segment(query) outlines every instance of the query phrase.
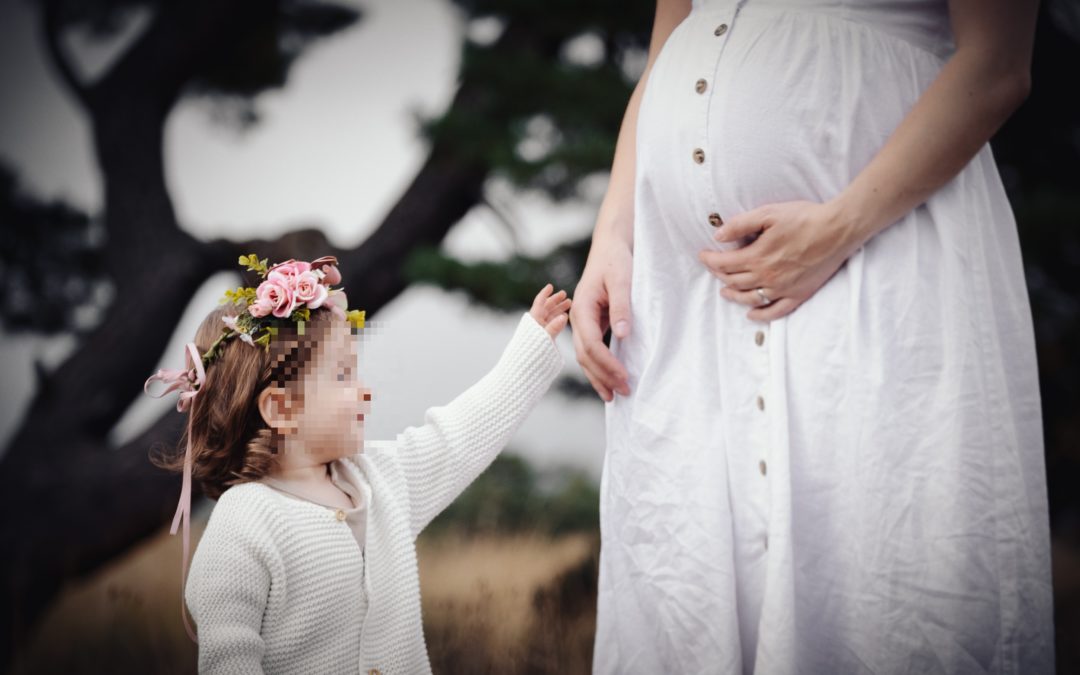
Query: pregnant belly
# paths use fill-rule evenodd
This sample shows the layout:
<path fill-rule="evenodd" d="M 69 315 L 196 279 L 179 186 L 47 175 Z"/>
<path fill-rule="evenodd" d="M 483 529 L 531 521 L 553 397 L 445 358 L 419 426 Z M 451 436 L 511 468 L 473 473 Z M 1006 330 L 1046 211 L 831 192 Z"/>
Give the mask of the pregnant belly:
<path fill-rule="evenodd" d="M 637 137 L 638 185 L 658 201 L 669 202 L 660 212 L 679 232 L 689 250 L 718 246 L 711 239 L 710 212 L 726 217 L 768 203 L 804 199 L 822 202 L 836 195 L 872 159 L 939 69 L 942 59 L 890 34 L 833 15 L 803 10 L 751 10 L 753 2 L 732 20 L 730 13 L 695 9 L 669 36 L 650 73 L 638 118 Z M 718 37 L 715 28 L 725 21 L 731 25 Z"/>

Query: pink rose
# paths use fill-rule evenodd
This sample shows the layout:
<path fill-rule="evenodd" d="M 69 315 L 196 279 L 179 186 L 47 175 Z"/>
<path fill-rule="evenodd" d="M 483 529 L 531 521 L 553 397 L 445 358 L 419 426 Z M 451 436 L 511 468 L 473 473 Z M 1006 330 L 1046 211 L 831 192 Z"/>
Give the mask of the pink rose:
<path fill-rule="evenodd" d="M 280 263 L 269 270 L 266 279 L 263 283 L 270 282 L 285 288 L 293 292 L 296 290 L 297 279 L 301 273 L 310 271 L 311 265 L 307 262 L 290 260 L 284 263 Z"/>
<path fill-rule="evenodd" d="M 279 262 L 271 266 L 267 271 L 268 273 L 281 266 L 284 265 L 290 264 L 295 262 L 295 259 L 291 258 L 287 260 Z"/>
<path fill-rule="evenodd" d="M 256 290 L 257 300 L 250 307 L 268 308 L 275 317 L 284 318 L 289 317 L 295 308 L 295 300 L 293 290 L 287 285 L 283 285 L 268 278 L 260 284 Z M 280 279 L 287 280 L 283 275 Z M 257 316 L 253 310 L 252 315 Z"/>
<path fill-rule="evenodd" d="M 248 310 L 251 315 L 257 318 L 265 316 L 270 313 L 273 308 L 268 301 L 257 300 L 249 305 Z"/>
<path fill-rule="evenodd" d="M 296 279 L 296 284 L 294 296 L 297 302 L 302 302 L 307 304 L 308 308 L 315 309 L 321 306 L 326 299 L 328 294 L 327 288 L 321 283 L 319 278 L 315 272 L 311 271 L 307 271 L 301 273 Z"/>

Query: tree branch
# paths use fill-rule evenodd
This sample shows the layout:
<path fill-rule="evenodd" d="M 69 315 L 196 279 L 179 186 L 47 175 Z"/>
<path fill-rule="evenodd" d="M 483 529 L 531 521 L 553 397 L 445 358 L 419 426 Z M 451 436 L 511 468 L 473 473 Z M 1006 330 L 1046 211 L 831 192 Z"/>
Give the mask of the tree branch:
<path fill-rule="evenodd" d="M 60 20 L 60 0 L 44 0 L 42 7 L 42 19 L 40 23 L 41 35 L 51 62 L 69 91 L 84 108 L 89 111 L 93 94 L 93 88 L 82 83 L 75 73 L 71 63 L 65 54 L 61 40 L 61 35 L 64 28 Z"/>

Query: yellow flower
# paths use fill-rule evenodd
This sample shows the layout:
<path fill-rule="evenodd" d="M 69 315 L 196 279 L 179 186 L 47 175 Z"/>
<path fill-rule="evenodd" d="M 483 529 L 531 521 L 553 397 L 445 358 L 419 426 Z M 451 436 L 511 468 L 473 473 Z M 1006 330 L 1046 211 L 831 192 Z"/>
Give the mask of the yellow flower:
<path fill-rule="evenodd" d="M 346 315 L 347 320 L 355 327 L 358 329 L 363 329 L 365 322 L 365 310 L 349 310 Z"/>

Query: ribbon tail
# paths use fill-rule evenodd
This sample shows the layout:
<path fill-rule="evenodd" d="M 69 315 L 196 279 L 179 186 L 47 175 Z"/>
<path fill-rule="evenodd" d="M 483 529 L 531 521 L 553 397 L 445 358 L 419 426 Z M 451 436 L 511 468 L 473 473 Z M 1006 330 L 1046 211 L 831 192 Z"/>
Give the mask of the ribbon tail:
<path fill-rule="evenodd" d="M 191 493 L 192 489 L 191 484 L 192 463 L 191 452 L 191 441 L 189 435 L 187 449 L 185 457 L 182 487 L 180 498 L 171 526 L 170 534 L 175 534 L 178 526 L 182 518 L 185 526 L 185 533 L 189 523 L 189 518 L 191 507 Z"/>
<path fill-rule="evenodd" d="M 190 433 L 190 415 L 189 424 L 188 442 L 185 457 L 183 481 L 180 502 L 175 513 L 169 534 L 175 534 L 182 519 L 183 525 L 182 539 L 183 544 L 182 571 L 180 589 L 180 606 L 181 614 L 188 636 L 198 645 L 198 639 L 187 618 L 185 591 L 187 577 L 190 541 L 190 533 L 192 453 Z"/>

